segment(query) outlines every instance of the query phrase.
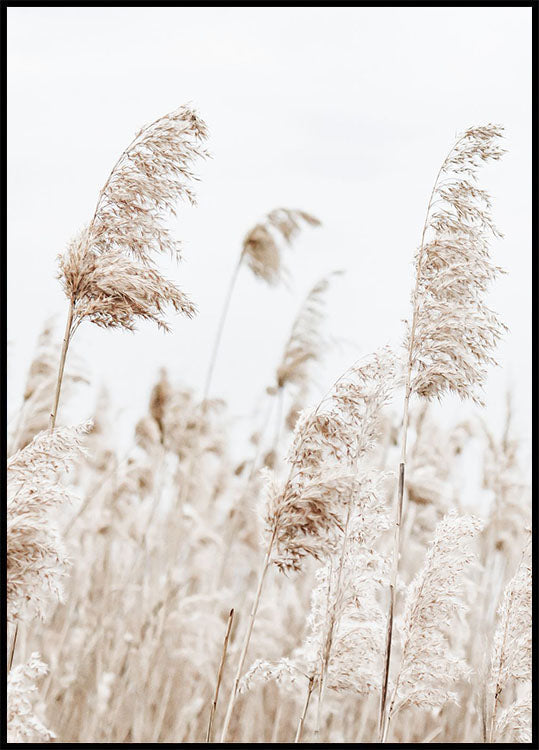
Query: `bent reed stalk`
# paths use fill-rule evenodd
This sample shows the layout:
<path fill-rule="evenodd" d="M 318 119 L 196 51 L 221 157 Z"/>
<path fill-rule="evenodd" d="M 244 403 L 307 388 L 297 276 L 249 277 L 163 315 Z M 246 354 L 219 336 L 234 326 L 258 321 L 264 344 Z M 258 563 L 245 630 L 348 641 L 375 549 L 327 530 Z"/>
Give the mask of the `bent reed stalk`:
<path fill-rule="evenodd" d="M 211 708 L 210 715 L 206 737 L 206 742 L 211 743 L 213 722 L 217 706 L 221 682 L 225 663 L 227 654 L 228 643 L 234 615 L 234 609 L 231 609 L 229 615 L 226 631 L 223 644 L 223 648 L 217 677 L 217 682 Z"/>
<path fill-rule="evenodd" d="M 74 300 L 70 299 L 69 308 L 59 364 L 54 400 L 53 409 L 50 416 L 50 423 L 49 428 L 51 432 L 55 427 L 58 410 L 60 395 L 68 348 L 73 332 Z"/>
<path fill-rule="evenodd" d="M 169 305 L 191 318 L 196 310 L 188 297 L 162 276 L 152 264 L 151 255 L 166 252 L 180 259 L 179 243 L 173 239 L 164 223 L 164 214 L 175 212 L 175 202 L 184 197 L 193 205 L 196 201 L 188 183 L 196 178 L 189 168 L 191 161 L 208 156 L 197 144 L 207 138 L 206 124 L 188 107 L 181 108 L 159 118 L 139 131 L 117 160 L 99 194 L 90 223 L 70 243 L 64 255 L 59 258 L 60 278 L 69 301 L 69 308 L 50 420 L 50 431 L 55 427 L 68 348 L 75 331 L 84 319 L 104 328 L 121 328 L 134 331 L 136 319 L 151 320 L 164 330 L 170 330 L 163 317 L 164 306 Z"/>
<path fill-rule="evenodd" d="M 208 399 L 217 357 L 220 346 L 226 318 L 228 314 L 231 299 L 240 269 L 244 263 L 248 266 L 254 276 L 270 286 L 275 286 L 282 280 L 283 274 L 282 251 L 276 241 L 276 237 L 290 245 L 299 232 L 302 223 L 315 227 L 320 225 L 319 220 L 304 211 L 292 209 L 278 208 L 268 213 L 262 222 L 255 225 L 243 239 L 241 252 L 237 263 L 231 277 L 220 317 L 211 355 L 203 393 L 203 401 Z"/>
<path fill-rule="evenodd" d="M 232 274 L 228 287 L 225 299 L 219 320 L 217 331 L 213 346 L 211 355 L 203 393 L 203 401 L 207 401 L 209 395 L 216 363 L 226 319 L 229 311 L 231 300 L 242 263 L 243 256 L 240 256 Z"/>
<path fill-rule="evenodd" d="M 255 620 L 258 610 L 263 587 L 267 572 L 271 562 L 271 556 L 277 531 L 277 525 L 275 525 L 274 530 L 269 542 L 259 577 L 256 593 L 250 613 L 249 617 L 247 630 L 245 635 L 232 689 L 222 730 L 220 742 L 225 743 L 227 734 L 238 692 L 238 689 L 250 642 Z"/>
<path fill-rule="evenodd" d="M 484 366 L 494 361 L 490 354 L 505 327 L 480 299 L 488 284 L 502 270 L 491 265 L 485 235 L 488 229 L 494 236 L 501 237 L 490 217 L 490 198 L 486 192 L 476 187 L 475 182 L 478 166 L 488 160 L 498 160 L 505 151 L 496 145 L 496 139 L 502 136 L 502 128 L 493 125 L 469 129 L 454 143 L 439 169 L 430 195 L 417 256 L 415 282 L 412 297 L 412 321 L 407 343 L 407 354 L 398 485 L 394 508 L 394 536 L 384 663 L 379 716 L 379 740 L 383 742 L 386 735 L 386 706 L 393 637 L 397 577 L 399 568 L 400 540 L 405 482 L 410 398 L 413 392 L 425 398 L 439 397 L 446 391 L 453 391 L 463 399 L 470 398 L 479 404 L 483 404 L 473 390 L 474 386 L 483 384 L 486 376 Z M 434 239 L 426 243 L 427 229 L 434 230 Z M 431 213 L 436 202 L 443 204 L 436 214 Z M 446 181 L 440 179 L 444 172 L 448 175 Z"/>
<path fill-rule="evenodd" d="M 305 721 L 312 693 L 314 689 L 314 675 L 309 678 L 308 688 L 306 697 L 301 716 L 299 720 L 294 742 L 299 744 L 301 741 Z"/>
<path fill-rule="evenodd" d="M 384 735 L 385 727 L 385 713 L 392 645 L 394 613 L 400 548 L 400 539 L 405 481 L 405 475 L 407 452 L 407 439 L 409 416 L 409 404 L 411 393 L 411 381 L 413 361 L 413 348 L 415 336 L 418 306 L 418 296 L 421 265 L 423 261 L 423 250 L 430 212 L 437 185 L 447 160 L 462 138 L 453 146 L 444 160 L 436 176 L 429 200 L 422 232 L 419 253 L 419 261 L 413 293 L 412 303 L 413 309 L 411 330 L 409 342 L 401 432 L 401 453 L 398 471 L 398 484 L 395 508 L 393 556 L 390 585 L 390 597 L 387 626 L 383 677 L 381 694 L 379 728 L 381 742 Z"/>

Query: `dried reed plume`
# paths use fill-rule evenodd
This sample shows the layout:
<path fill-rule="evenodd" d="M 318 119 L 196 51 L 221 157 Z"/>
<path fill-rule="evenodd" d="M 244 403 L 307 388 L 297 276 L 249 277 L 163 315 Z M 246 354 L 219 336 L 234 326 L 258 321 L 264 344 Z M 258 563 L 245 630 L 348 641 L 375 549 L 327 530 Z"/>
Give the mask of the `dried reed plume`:
<path fill-rule="evenodd" d="M 267 572 L 273 561 L 282 571 L 300 570 L 305 556 L 321 559 L 339 544 L 350 504 L 361 491 L 361 481 L 355 470 L 356 463 L 372 446 L 377 432 L 381 411 L 393 389 L 394 362 L 390 350 L 386 349 L 374 355 L 364 366 L 354 365 L 338 380 L 329 393 L 314 410 L 303 415 L 297 423 L 288 459 L 289 467 L 288 478 L 281 489 L 268 472 L 268 499 L 266 513 L 267 547 L 243 643 L 220 741 L 225 741 Z"/>
<path fill-rule="evenodd" d="M 152 321 L 165 331 L 171 330 L 162 316 L 169 303 L 176 311 L 192 317 L 196 311 L 187 297 L 149 265 L 148 261 L 143 262 L 135 261 L 121 253 L 110 250 L 102 255 L 88 248 L 87 239 L 84 233 L 73 240 L 66 255 L 60 262 L 64 289 L 74 308 L 71 337 L 82 321 L 86 319 L 102 328 L 120 328 L 133 332 L 137 318 Z"/>
<path fill-rule="evenodd" d="M 28 661 L 15 667 L 9 671 L 7 681 L 7 743 L 46 743 L 54 740 L 55 736 L 43 723 L 35 713 L 32 703 L 33 694 L 37 691 L 36 683 L 38 679 L 47 673 L 47 666 L 42 662 L 39 653 L 32 653 Z"/>
<path fill-rule="evenodd" d="M 198 402 L 190 389 L 173 387 L 170 382 L 166 370 L 162 367 L 159 380 L 153 388 L 150 396 L 149 415 L 137 425 L 137 437 L 140 442 L 151 441 L 153 435 L 169 451 L 177 456 L 182 461 L 196 454 L 210 453 L 219 454 L 224 451 L 223 438 L 215 424 L 214 415 L 223 404 L 219 400 L 213 400 L 203 405 Z"/>
<path fill-rule="evenodd" d="M 50 418 L 50 399 L 55 387 L 59 349 L 56 345 L 52 323 L 48 321 L 39 336 L 35 354 L 33 358 L 28 372 L 23 395 L 23 401 L 7 454 L 12 455 L 15 451 L 25 447 L 37 433 L 47 428 Z M 64 374 L 64 393 L 66 386 L 77 383 L 88 383 L 87 378 L 81 373 L 81 367 L 75 367 L 72 362 L 70 368 Z"/>
<path fill-rule="evenodd" d="M 308 293 L 295 319 L 287 341 L 284 348 L 281 360 L 276 370 L 275 385 L 268 389 L 271 393 L 275 393 L 277 389 L 281 389 L 290 384 L 299 387 L 305 387 L 308 381 L 309 369 L 309 364 L 320 360 L 325 342 L 321 333 L 321 325 L 325 317 L 325 296 L 329 287 L 330 278 L 340 272 L 335 272 L 318 281 Z"/>
<path fill-rule="evenodd" d="M 173 387 L 169 380 L 166 370 L 162 368 L 159 380 L 153 388 L 150 396 L 149 413 L 139 421 L 136 427 L 136 441 L 146 454 L 146 458 L 144 472 L 152 472 L 152 463 L 157 462 L 160 468 L 152 475 L 152 483 L 159 485 L 169 469 L 174 465 L 174 484 L 179 490 L 179 504 L 183 505 L 188 500 L 196 485 L 200 485 L 200 479 L 208 470 L 207 463 L 211 463 L 212 458 L 217 461 L 225 455 L 226 449 L 222 428 L 217 419 L 223 403 L 217 400 L 210 400 L 200 403 L 190 389 Z M 158 497 L 161 493 L 158 486 L 155 505 L 159 502 Z"/>
<path fill-rule="evenodd" d="M 314 227 L 320 226 L 320 220 L 303 211 L 283 208 L 276 208 L 267 215 L 264 221 L 257 224 L 248 232 L 243 241 L 240 262 L 245 262 L 256 277 L 271 285 L 276 285 L 283 279 L 284 267 L 282 261 L 282 252 L 276 239 L 282 239 L 286 244 L 291 245 L 293 239 L 299 234 L 302 222 Z"/>
<path fill-rule="evenodd" d="M 279 406 L 278 413 L 276 444 L 282 417 L 282 409 L 284 390 L 292 386 L 295 390 L 294 402 L 287 420 L 293 420 L 292 429 L 308 391 L 310 369 L 313 364 L 320 361 L 327 345 L 321 329 L 325 316 L 326 295 L 332 278 L 343 271 L 335 271 L 318 281 L 307 294 L 294 321 L 275 374 L 275 384 L 266 389 L 271 396 L 277 396 Z"/>
<path fill-rule="evenodd" d="M 375 477 L 369 469 L 359 479 L 361 489 L 358 497 L 348 506 L 340 553 L 330 558 L 321 577 L 325 597 L 321 600 L 322 591 L 314 594 L 311 612 L 311 637 L 305 645 L 309 663 L 309 684 L 305 707 L 306 712 L 313 685 L 318 685 L 318 701 L 315 732 L 320 732 L 323 701 L 326 685 L 341 692 L 369 693 L 375 684 L 381 661 L 380 643 L 383 632 L 383 614 L 375 599 L 385 577 L 385 559 L 373 550 L 380 535 L 390 525 L 381 499 L 380 485 L 385 476 Z M 296 742 L 300 741 L 305 714 L 301 716 L 296 735 Z M 324 608 L 317 613 L 316 600 L 325 602 Z"/>
<path fill-rule="evenodd" d="M 488 286 L 500 271 L 490 260 L 488 243 L 490 236 L 501 237 L 493 223 L 490 212 L 491 204 L 489 195 L 475 185 L 479 166 L 486 162 L 499 159 L 504 152 L 497 144 L 503 129 L 495 124 L 469 129 L 457 140 L 444 160 L 435 180 L 429 201 L 420 244 L 415 260 L 416 278 L 412 298 L 412 320 L 406 341 L 407 357 L 398 488 L 395 503 L 395 534 L 386 639 L 386 655 L 380 705 L 380 737 L 385 735 L 386 707 L 391 651 L 405 476 L 409 402 L 412 394 L 427 398 L 440 397 L 448 391 L 482 404 L 476 389 L 485 382 L 487 365 L 494 362 L 492 352 L 505 327 L 483 301 Z"/>
<path fill-rule="evenodd" d="M 505 426 L 501 439 L 494 435 L 485 423 L 481 423 L 486 440 L 486 449 L 484 455 L 483 486 L 494 494 L 488 521 L 485 530 L 486 544 L 485 554 L 490 554 L 487 544 L 510 556 L 520 549 L 523 531 L 531 522 L 531 507 L 527 493 L 527 488 L 519 464 L 517 450 L 517 443 L 511 435 L 511 426 L 512 410 L 511 401 L 508 396 Z"/>
<path fill-rule="evenodd" d="M 277 208 L 267 214 L 264 221 L 257 224 L 248 232 L 243 241 L 240 255 L 230 280 L 225 300 L 221 314 L 210 360 L 204 391 L 204 399 L 208 398 L 218 352 L 226 319 L 235 285 L 242 265 L 247 264 L 256 278 L 260 279 L 273 286 L 280 282 L 283 276 L 283 266 L 281 258 L 281 249 L 278 240 L 282 239 L 289 246 L 300 231 L 302 222 L 314 227 L 320 226 L 320 221 L 304 211 L 291 209 Z"/>
<path fill-rule="evenodd" d="M 275 468 L 278 458 L 278 451 L 283 425 L 288 431 L 293 431 L 298 417 L 307 400 L 313 365 L 320 362 L 330 343 L 320 329 L 325 318 L 326 296 L 331 279 L 343 271 L 334 271 L 318 281 L 310 290 L 303 301 L 292 325 L 276 370 L 274 383 L 266 388 L 266 392 L 271 398 L 262 426 L 261 432 L 256 436 L 257 452 L 251 465 L 250 480 L 254 477 L 255 473 L 259 466 L 259 456 L 267 427 L 274 419 L 275 427 L 271 445 L 263 457 L 262 465 L 271 469 Z M 285 400 L 285 392 L 290 394 L 292 398 L 287 414 L 283 417 L 283 411 Z"/>
<path fill-rule="evenodd" d="M 62 601 L 62 578 L 66 573 L 67 558 L 59 532 L 52 514 L 59 506 L 72 501 L 71 491 L 60 483 L 60 475 L 69 469 L 82 450 L 82 439 L 89 426 L 85 424 L 78 427 L 58 428 L 52 432 L 40 432 L 30 444 L 13 455 L 7 462 L 7 612 L 9 621 L 16 622 L 36 616 L 43 618 L 50 599 Z"/>
<path fill-rule="evenodd" d="M 385 477 L 375 477 L 373 472 L 365 472 L 359 478 L 360 492 L 350 500 L 342 535 L 341 548 L 327 554 L 323 563 L 316 573 L 317 584 L 312 593 L 310 614 L 307 621 L 309 633 L 303 644 L 288 657 L 274 664 L 259 660 L 249 669 L 241 683 L 240 690 L 245 691 L 261 680 L 265 681 L 273 679 L 295 683 L 302 677 L 307 678 L 307 694 L 296 734 L 296 742 L 300 742 L 312 692 L 318 687 L 318 707 L 316 725 L 319 731 L 323 695 L 326 687 L 339 693 L 367 694 L 379 688 L 379 677 L 383 652 L 384 616 L 377 599 L 385 579 L 385 560 L 374 548 L 381 533 L 389 527 L 389 518 L 380 497 L 379 484 Z"/>
<path fill-rule="evenodd" d="M 525 546 L 517 572 L 506 586 L 501 604 L 498 611 L 499 620 L 494 637 L 489 683 L 488 687 L 491 700 L 489 708 L 489 742 L 500 741 L 508 734 L 520 742 L 531 742 L 531 735 L 529 729 L 531 713 L 532 619 L 532 593 L 531 536 Z M 517 688 L 516 698 L 502 710 L 502 702 L 510 687 Z"/>
<path fill-rule="evenodd" d="M 64 338 L 54 404 L 51 416 L 51 428 L 55 423 L 63 372 L 68 346 L 78 326 L 85 319 L 102 327 L 133 330 L 138 319 L 151 320 L 164 330 L 169 328 L 163 316 L 168 305 L 191 318 L 194 313 L 194 306 L 187 296 L 171 282 L 165 279 L 153 265 L 153 256 L 165 252 L 179 260 L 181 247 L 172 237 L 164 222 L 165 214 L 174 214 L 177 201 L 183 199 L 195 204 L 195 197 L 190 185 L 196 178 L 191 169 L 194 160 L 208 156 L 200 144 L 207 138 L 206 125 L 191 108 L 184 106 L 160 118 L 139 131 L 117 161 L 100 193 L 93 216 L 88 226 L 77 235 L 59 261 L 61 280 L 70 305 Z"/>
<path fill-rule="evenodd" d="M 318 559 L 334 547 L 336 529 L 339 540 L 348 502 L 359 489 L 359 481 L 356 468 L 358 462 L 373 446 L 377 435 L 382 408 L 387 403 L 395 384 L 395 365 L 390 349 L 383 349 L 364 364 L 355 364 L 338 380 L 329 393 L 313 410 L 304 412 L 298 420 L 288 457 L 290 468 L 288 478 L 281 489 L 274 487 L 269 496 L 266 512 L 266 528 L 274 549 L 273 560 L 282 570 L 299 570 L 303 556 L 310 555 Z"/>
<path fill-rule="evenodd" d="M 447 635 L 448 629 L 466 609 L 464 598 L 464 573 L 476 557 L 471 551 L 471 543 L 482 527 L 482 521 L 472 516 L 458 516 L 455 511 L 450 511 L 436 527 L 434 538 L 426 555 L 423 566 L 408 587 L 405 601 L 403 622 L 401 631 L 402 653 L 389 704 L 383 742 L 387 738 L 390 722 L 397 712 L 408 705 L 427 707 L 441 707 L 448 701 L 457 701 L 456 695 L 450 688 L 460 680 L 469 676 L 470 670 L 460 657 L 452 653 Z"/>

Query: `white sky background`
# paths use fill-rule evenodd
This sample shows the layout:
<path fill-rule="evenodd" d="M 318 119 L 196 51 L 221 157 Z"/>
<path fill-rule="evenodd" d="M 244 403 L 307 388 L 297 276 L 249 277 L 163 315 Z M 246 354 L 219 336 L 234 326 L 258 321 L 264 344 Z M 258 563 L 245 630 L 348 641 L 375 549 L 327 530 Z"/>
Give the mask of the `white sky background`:
<path fill-rule="evenodd" d="M 333 269 L 346 269 L 328 297 L 328 332 L 349 342 L 328 354 L 325 367 L 318 371 L 315 400 L 352 361 L 386 343 L 399 344 L 408 313 L 415 252 L 433 179 L 456 134 L 470 125 L 496 121 L 506 126 L 508 155 L 483 170 L 481 182 L 494 196 L 494 218 L 506 238 L 493 244 L 493 258 L 509 272 L 496 282 L 489 300 L 511 330 L 497 352 L 501 367 L 491 372 L 487 389 L 487 420 L 500 430 L 507 386 L 514 388 L 515 424 L 529 459 L 531 430 L 531 8 L 309 8 L 193 9 L 9 8 L 8 15 L 8 376 L 10 409 L 17 408 L 35 343 L 46 317 L 57 314 L 58 338 L 62 337 L 67 305 L 56 276 L 56 256 L 92 214 L 99 191 L 116 159 L 140 127 L 182 104 L 191 101 L 209 125 L 212 160 L 199 166 L 198 208 L 181 207 L 174 231 L 184 243 L 184 263 L 168 272 L 195 300 L 200 312 L 195 320 L 173 319 L 174 333 L 166 335 L 146 324 L 135 334 L 106 332 L 88 324 L 78 330 L 72 348 L 87 363 L 95 388 L 103 383 L 109 388 L 119 430 L 127 434 L 146 409 L 148 394 L 162 364 L 167 366 L 172 380 L 201 390 L 223 299 L 245 232 L 268 211 L 279 206 L 306 210 L 322 220 L 322 229 L 306 229 L 286 257 L 291 276 L 289 288 L 269 289 L 243 268 L 236 290 L 215 375 L 213 393 L 228 398 L 233 415 L 248 418 L 271 377 L 299 303 L 316 280 Z M 95 391 L 84 390 L 76 418 L 92 414 Z M 452 418 L 470 411 L 449 399 L 443 411 Z"/>

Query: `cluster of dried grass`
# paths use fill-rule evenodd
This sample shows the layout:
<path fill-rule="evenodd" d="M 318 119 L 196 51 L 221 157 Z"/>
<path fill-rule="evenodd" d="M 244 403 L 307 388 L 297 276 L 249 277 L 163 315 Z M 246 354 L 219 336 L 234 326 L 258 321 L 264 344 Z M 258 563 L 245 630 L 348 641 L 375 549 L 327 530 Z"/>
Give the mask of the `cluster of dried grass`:
<path fill-rule="evenodd" d="M 185 106 L 140 131 L 119 159 L 100 194 L 93 218 L 60 259 L 60 274 L 70 305 L 63 346 L 56 351 L 47 325 L 29 372 L 23 405 L 11 435 L 8 466 L 8 731 L 10 741 L 117 742 L 328 742 L 527 742 L 531 735 L 531 585 L 529 495 L 509 422 L 500 440 L 479 420 L 441 429 L 432 416 L 429 399 L 449 391 L 476 401 L 503 325 L 483 303 L 486 290 L 499 271 L 489 259 L 488 234 L 498 236 L 490 216 L 490 197 L 476 185 L 479 164 L 499 157 L 501 129 L 492 125 L 466 130 L 443 162 L 431 194 L 417 258 L 411 320 L 402 358 L 386 347 L 350 367 L 315 406 L 308 406 L 312 370 L 329 345 L 322 333 L 328 277 L 314 286 L 301 307 L 265 395 L 271 409 L 278 403 L 276 434 L 256 434 L 249 454 L 238 464 L 227 447 L 230 418 L 223 403 L 208 398 L 224 320 L 239 269 L 246 264 L 257 278 L 271 285 L 283 278 L 282 243 L 289 244 L 302 226 L 320 223 L 304 211 L 276 209 L 246 234 L 224 306 L 202 398 L 163 371 L 136 426 L 128 454 L 118 454 L 105 399 L 99 399 L 92 421 L 78 427 L 56 426 L 60 395 L 69 396 L 64 386 L 84 379 L 66 358 L 74 332 L 84 319 L 103 327 L 132 328 L 139 317 L 166 327 L 165 306 L 191 316 L 195 307 L 153 264 L 157 252 L 178 252 L 163 220 L 181 198 L 194 203 L 192 163 L 204 154 L 205 124 Z M 471 444 L 484 446 L 484 486 L 476 489 L 491 500 L 481 517 L 462 506 L 457 471 Z M 403 416 L 396 416 L 391 405 L 403 394 Z M 284 395 L 292 406 L 283 413 Z"/>

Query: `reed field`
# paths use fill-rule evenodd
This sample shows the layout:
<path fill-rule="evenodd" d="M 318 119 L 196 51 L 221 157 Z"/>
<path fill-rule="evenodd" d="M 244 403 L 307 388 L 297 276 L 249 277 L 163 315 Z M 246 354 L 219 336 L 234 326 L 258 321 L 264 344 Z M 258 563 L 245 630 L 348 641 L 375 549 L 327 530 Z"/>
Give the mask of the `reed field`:
<path fill-rule="evenodd" d="M 112 743 L 470 743 L 531 742 L 531 487 L 521 456 L 511 391 L 507 395 L 505 428 L 490 427 L 483 391 L 500 340 L 510 333 L 487 299 L 502 273 L 490 245 L 502 236 L 496 225 L 496 200 L 482 186 L 483 165 L 493 170 L 505 154 L 503 126 L 490 123 L 467 124 L 452 142 L 443 143 L 417 224 L 417 248 L 403 248 L 415 270 L 401 345 L 365 353 L 319 392 L 312 384 L 332 344 L 325 332 L 329 291 L 342 271 L 321 278 L 298 305 L 280 360 L 259 378 L 267 384 L 256 415 L 239 423 L 219 392 L 220 367 L 239 271 L 247 282 L 267 289 L 282 286 L 297 238 L 307 242 L 325 220 L 304 206 L 271 206 L 239 241 L 233 274 L 223 281 L 218 323 L 203 382 L 185 382 L 180 368 L 158 368 L 127 445 L 119 444 L 106 382 L 86 422 L 70 424 L 67 405 L 83 397 L 88 373 L 76 339 L 81 325 L 134 332 L 143 320 L 166 332 L 197 314 L 197 302 L 163 273 L 163 259 L 181 260 L 182 248 L 169 220 L 176 210 L 195 211 L 200 166 L 211 154 L 211 134 L 201 114 L 189 103 L 141 128 L 118 156 L 82 227 L 58 257 L 58 295 L 65 295 L 65 330 L 45 321 L 27 375 L 23 397 L 7 427 L 7 729 L 9 742 Z M 476 462 L 475 506 L 463 500 L 460 478 L 470 461 Z M 465 419 L 448 401 L 474 404 Z"/>

